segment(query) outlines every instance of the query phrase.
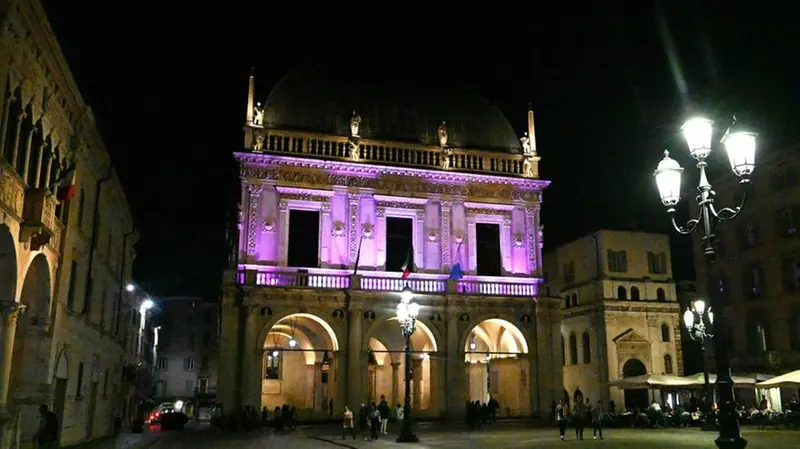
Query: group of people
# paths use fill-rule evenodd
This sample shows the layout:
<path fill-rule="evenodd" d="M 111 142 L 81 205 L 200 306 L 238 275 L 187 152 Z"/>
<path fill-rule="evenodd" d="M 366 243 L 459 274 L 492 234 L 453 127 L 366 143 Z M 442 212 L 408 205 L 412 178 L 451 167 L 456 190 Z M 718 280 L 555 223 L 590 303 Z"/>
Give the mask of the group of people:
<path fill-rule="evenodd" d="M 492 397 L 488 402 L 472 401 L 467 402 L 465 407 L 467 423 L 471 430 L 481 430 L 482 426 L 496 422 L 497 415 L 497 411 L 499 407 L 499 402 Z"/>
<path fill-rule="evenodd" d="M 377 405 L 374 401 L 368 405 L 362 403 L 358 412 L 358 427 L 361 432 L 371 431 L 369 437 L 365 437 L 365 440 L 377 440 L 379 436 L 388 434 L 388 424 L 391 410 L 385 396 L 381 396 L 380 401 Z M 356 439 L 357 433 L 354 421 L 354 414 L 346 405 L 343 420 L 343 428 L 342 439 L 344 440 L 349 435 Z M 402 406 L 398 404 L 395 411 L 395 416 L 398 423 L 402 423 L 404 416 L 404 410 Z"/>
<path fill-rule="evenodd" d="M 586 397 L 585 404 L 583 400 L 578 400 L 572 410 L 571 416 L 569 420 L 575 428 L 576 440 L 583 440 L 584 429 L 588 422 L 593 427 L 593 439 L 603 439 L 603 404 L 601 400 L 598 400 L 595 406 L 592 406 L 590 399 Z M 561 441 L 565 441 L 566 428 L 568 423 L 568 419 L 563 401 L 559 400 L 554 410 L 555 420 L 558 426 Z"/>

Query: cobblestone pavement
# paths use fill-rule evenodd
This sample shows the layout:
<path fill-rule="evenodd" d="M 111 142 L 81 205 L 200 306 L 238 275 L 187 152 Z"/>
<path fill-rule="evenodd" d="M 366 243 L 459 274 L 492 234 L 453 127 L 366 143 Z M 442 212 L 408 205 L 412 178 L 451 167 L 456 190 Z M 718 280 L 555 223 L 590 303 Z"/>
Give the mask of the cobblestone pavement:
<path fill-rule="evenodd" d="M 676 449 L 715 448 L 714 440 L 717 434 L 693 429 L 606 429 L 606 440 L 592 440 L 589 432 L 585 441 L 575 442 L 574 433 L 569 433 L 566 443 L 558 441 L 557 429 L 499 425 L 480 432 L 470 432 L 463 428 L 440 428 L 424 426 L 417 432 L 421 439 L 420 444 L 400 444 L 394 442 L 395 435 L 387 435 L 375 442 L 365 441 L 361 438 L 341 440 L 340 429 L 333 426 L 303 428 L 289 434 L 276 434 L 267 430 L 257 432 L 233 434 L 216 430 L 175 432 L 156 440 L 149 448 L 156 449 L 188 448 L 193 449 L 249 449 L 278 447 L 282 449 L 369 448 L 393 447 L 404 448 L 449 448 L 456 449 L 489 448 L 494 449 L 531 447 L 546 449 L 579 445 L 583 449 L 601 448 L 640 449 Z M 748 447 L 758 449 L 797 449 L 800 445 L 800 431 L 744 429 L 744 435 L 749 441 Z"/>

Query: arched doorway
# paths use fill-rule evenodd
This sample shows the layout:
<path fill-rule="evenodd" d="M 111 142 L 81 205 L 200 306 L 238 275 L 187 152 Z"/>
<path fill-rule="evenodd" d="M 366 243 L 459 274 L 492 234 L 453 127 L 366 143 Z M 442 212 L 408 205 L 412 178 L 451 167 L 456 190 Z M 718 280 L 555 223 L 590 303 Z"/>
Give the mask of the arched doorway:
<path fill-rule="evenodd" d="M 631 410 L 635 408 L 642 410 L 648 406 L 648 389 L 624 389 L 624 400 L 626 409 Z M 633 358 L 627 361 L 623 366 L 622 373 L 622 377 L 625 378 L 647 374 L 647 369 L 643 362 L 637 359 Z"/>
<path fill-rule="evenodd" d="M 42 254 L 38 254 L 33 259 L 25 275 L 19 302 L 26 306 L 25 312 L 19 320 L 15 338 L 12 371 L 12 385 L 18 386 L 21 381 L 32 383 L 49 383 L 48 374 L 48 364 L 50 356 L 50 346 L 51 338 L 41 336 L 42 327 L 49 323 L 51 295 L 51 283 L 49 265 L 46 257 Z"/>
<path fill-rule="evenodd" d="M 328 400 L 336 395 L 334 357 L 339 348 L 339 343 L 334 331 L 326 321 L 315 315 L 304 313 L 299 313 L 285 316 L 271 327 L 263 344 L 261 406 L 270 409 L 286 404 L 295 407 L 299 410 L 324 410 Z"/>
<path fill-rule="evenodd" d="M 521 331 L 508 321 L 500 319 L 489 319 L 481 322 L 472 328 L 464 345 L 468 385 L 468 400 L 473 401 L 487 402 L 492 398 L 498 401 L 500 408 L 499 414 L 528 414 L 530 406 L 529 365 L 524 355 L 528 353 L 528 343 Z"/>
<path fill-rule="evenodd" d="M 367 400 L 377 402 L 383 397 L 393 406 L 403 403 L 405 392 L 406 368 L 405 359 L 405 341 L 397 318 L 392 317 L 378 324 L 371 329 L 365 341 L 372 362 L 368 364 L 368 381 Z M 433 404 L 432 387 L 435 383 L 436 373 L 440 366 L 437 359 L 432 359 L 430 354 L 438 351 L 438 345 L 434 335 L 426 324 L 417 320 L 415 332 L 411 335 L 410 344 L 412 353 L 411 404 L 414 409 L 422 411 L 431 409 Z"/>
<path fill-rule="evenodd" d="M 4 224 L 0 226 L 0 301 L 14 302 L 16 293 L 17 283 L 17 268 L 16 251 L 13 238 L 8 227 Z"/>

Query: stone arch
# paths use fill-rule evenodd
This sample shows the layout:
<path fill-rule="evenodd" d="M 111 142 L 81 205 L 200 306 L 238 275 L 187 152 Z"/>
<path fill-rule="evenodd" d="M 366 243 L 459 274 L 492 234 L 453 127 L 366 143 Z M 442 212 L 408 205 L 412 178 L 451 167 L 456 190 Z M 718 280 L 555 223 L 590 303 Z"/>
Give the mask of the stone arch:
<path fill-rule="evenodd" d="M 623 362 L 621 370 L 620 377 L 624 378 L 647 374 L 648 370 L 646 364 L 642 361 L 635 357 L 631 357 Z"/>
<path fill-rule="evenodd" d="M 17 265 L 17 255 L 13 237 L 8 227 L 4 224 L 0 224 L 0 301 L 12 302 L 16 301 L 17 282 L 17 276 L 18 272 Z"/>
<path fill-rule="evenodd" d="M 513 324 L 513 318 L 497 314 L 492 314 L 471 321 L 461 335 L 459 347 L 465 351 L 469 351 L 469 345 L 470 337 L 476 327 L 484 323 L 492 323 L 503 327 L 512 334 L 519 345 L 519 354 L 527 354 L 529 351 L 529 345 L 527 337 L 524 331 Z"/>
<path fill-rule="evenodd" d="M 66 348 L 63 348 L 60 352 L 57 358 L 56 367 L 54 371 L 54 378 L 59 379 L 67 379 L 69 371 L 69 360 Z"/>
<path fill-rule="evenodd" d="M 44 324 L 47 320 L 50 314 L 51 293 L 52 289 L 49 262 L 44 254 L 40 253 L 35 256 L 28 267 L 24 279 L 20 296 L 20 302 L 27 306 L 25 315 L 27 322 L 39 325 Z"/>
<path fill-rule="evenodd" d="M 426 323 L 426 321 L 418 318 L 416 322 L 416 328 L 411 340 L 412 350 L 417 351 L 436 352 L 442 347 L 440 334 L 434 325 Z M 368 349 L 369 339 L 377 336 L 380 329 L 388 324 L 393 330 L 386 333 L 389 338 L 387 342 L 394 348 L 397 339 L 403 339 L 396 316 L 388 316 L 381 319 L 377 319 L 369 328 L 363 339 L 363 349 Z M 399 345 L 397 350 L 404 349 L 404 343 Z"/>
<path fill-rule="evenodd" d="M 334 352 L 341 349 L 340 341 L 346 341 L 334 327 L 319 315 L 302 311 L 297 309 L 283 311 L 282 313 L 272 313 L 269 320 L 263 325 L 255 342 L 255 348 L 259 350 L 263 349 L 264 344 L 271 329 L 274 325 L 289 317 L 293 316 L 306 318 L 315 322 L 320 325 L 327 335 L 331 340 Z"/>
<path fill-rule="evenodd" d="M 648 403 L 648 389 L 624 389 L 624 403 L 626 408 L 630 409 L 646 407 Z M 623 378 L 647 374 L 648 370 L 647 367 L 643 361 L 635 357 L 630 357 L 621 364 L 620 377 Z"/>

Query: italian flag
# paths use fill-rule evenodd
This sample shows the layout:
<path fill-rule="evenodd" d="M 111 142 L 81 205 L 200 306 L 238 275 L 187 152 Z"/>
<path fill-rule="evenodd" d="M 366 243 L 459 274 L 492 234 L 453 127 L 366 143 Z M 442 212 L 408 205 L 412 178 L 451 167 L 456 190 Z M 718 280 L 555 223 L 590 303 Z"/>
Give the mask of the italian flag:
<path fill-rule="evenodd" d="M 403 269 L 402 278 L 403 279 L 408 278 L 411 272 L 412 264 L 412 248 L 409 248 L 405 261 L 401 267 Z"/>

